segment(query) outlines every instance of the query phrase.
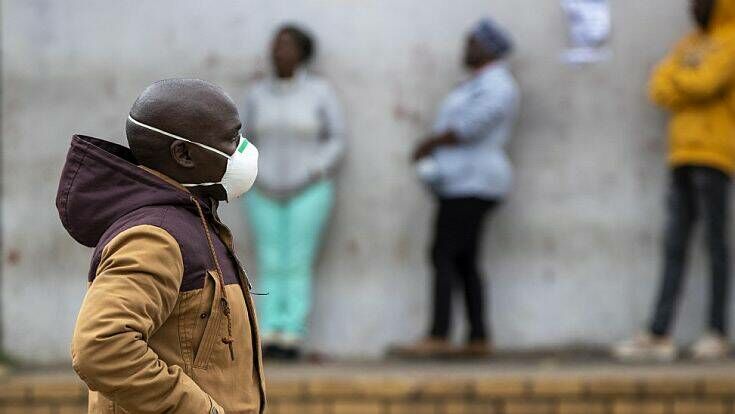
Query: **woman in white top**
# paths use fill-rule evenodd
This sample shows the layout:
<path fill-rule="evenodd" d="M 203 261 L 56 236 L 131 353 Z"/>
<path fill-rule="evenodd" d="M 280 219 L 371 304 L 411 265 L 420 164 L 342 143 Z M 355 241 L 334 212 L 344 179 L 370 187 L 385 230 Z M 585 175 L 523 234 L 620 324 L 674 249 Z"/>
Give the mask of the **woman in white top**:
<path fill-rule="evenodd" d="M 244 199 L 256 243 L 259 289 L 268 293 L 259 302 L 259 312 L 265 357 L 296 359 L 300 353 L 300 343 L 306 331 L 306 321 L 311 305 L 311 283 L 315 258 L 319 249 L 322 232 L 329 218 L 334 196 L 333 176 L 344 151 L 344 121 L 341 107 L 331 86 L 323 79 L 309 72 L 305 67 L 314 53 L 314 42 L 304 30 L 292 25 L 285 25 L 278 30 L 272 45 L 273 74 L 253 85 L 246 98 L 243 115 L 249 139 L 257 145 L 260 152 L 259 173 L 254 190 Z"/>

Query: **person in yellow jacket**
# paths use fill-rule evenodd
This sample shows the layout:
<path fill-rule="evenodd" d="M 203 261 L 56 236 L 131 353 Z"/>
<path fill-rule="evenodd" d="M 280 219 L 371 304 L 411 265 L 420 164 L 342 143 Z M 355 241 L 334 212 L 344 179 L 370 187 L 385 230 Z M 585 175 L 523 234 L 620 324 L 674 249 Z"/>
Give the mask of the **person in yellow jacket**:
<path fill-rule="evenodd" d="M 679 352 L 668 334 L 682 284 L 689 240 L 697 217 L 703 218 L 711 267 L 712 279 L 709 325 L 710 332 L 695 343 L 691 350 L 693 357 L 699 359 L 717 359 L 727 356 L 729 349 L 727 338 L 727 295 L 729 288 L 728 207 L 730 178 L 735 168 L 735 0 L 691 0 L 691 11 L 697 26 L 696 30 L 683 38 L 652 74 L 649 93 L 652 101 L 672 114 L 669 126 L 669 149 L 668 160 L 671 170 L 671 179 L 665 240 L 662 282 L 652 321 L 648 331 L 616 346 L 613 354 L 622 359 L 645 359 L 674 360 Z"/>

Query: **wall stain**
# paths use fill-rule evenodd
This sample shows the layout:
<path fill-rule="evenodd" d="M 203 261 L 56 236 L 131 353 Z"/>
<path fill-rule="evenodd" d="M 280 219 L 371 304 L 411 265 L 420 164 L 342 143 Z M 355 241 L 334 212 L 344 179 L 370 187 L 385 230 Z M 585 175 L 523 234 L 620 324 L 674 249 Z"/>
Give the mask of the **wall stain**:
<path fill-rule="evenodd" d="M 6 260 L 7 264 L 12 265 L 17 265 L 20 263 L 22 256 L 20 251 L 14 248 L 9 248 L 8 251 Z"/>
<path fill-rule="evenodd" d="M 417 126 L 421 126 L 425 125 L 425 121 L 420 111 L 413 109 L 409 108 L 403 104 L 399 102 L 394 105 L 393 112 L 393 118 L 398 121 L 404 121 L 410 124 Z"/>
<path fill-rule="evenodd" d="M 204 64 L 205 68 L 210 70 L 215 69 L 221 65 L 221 59 L 217 54 L 213 53 L 208 53 L 204 60 Z"/>
<path fill-rule="evenodd" d="M 360 250 L 359 245 L 359 244 L 356 240 L 352 239 L 346 243 L 345 248 L 346 252 L 350 255 L 355 256 L 359 255 Z"/>

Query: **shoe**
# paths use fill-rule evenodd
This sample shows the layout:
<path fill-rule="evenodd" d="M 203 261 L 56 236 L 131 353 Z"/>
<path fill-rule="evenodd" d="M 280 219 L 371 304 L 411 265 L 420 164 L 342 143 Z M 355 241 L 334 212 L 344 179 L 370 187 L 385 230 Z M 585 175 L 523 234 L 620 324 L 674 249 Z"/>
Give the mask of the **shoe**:
<path fill-rule="evenodd" d="M 282 348 L 282 360 L 292 362 L 298 361 L 301 357 L 302 353 L 300 347 L 296 346 L 286 346 Z"/>
<path fill-rule="evenodd" d="M 282 348 L 281 344 L 282 340 L 282 334 L 279 332 L 270 332 L 261 334 L 261 338 L 262 354 L 263 358 L 271 360 L 281 359 L 282 355 Z"/>
<path fill-rule="evenodd" d="M 691 355 L 695 360 L 706 361 L 710 361 L 726 359 L 729 355 L 730 351 L 730 346 L 726 337 L 718 333 L 709 333 L 698 340 L 691 348 Z"/>
<path fill-rule="evenodd" d="M 395 356 L 405 358 L 436 358 L 451 357 L 456 351 L 449 341 L 445 339 L 431 338 L 426 338 L 409 344 L 393 346 L 388 353 Z"/>
<path fill-rule="evenodd" d="M 272 360 L 276 360 L 283 359 L 284 355 L 284 349 L 278 344 L 271 343 L 263 346 L 262 355 L 264 359 Z"/>
<path fill-rule="evenodd" d="M 300 359 L 302 355 L 302 349 L 303 339 L 300 335 L 289 333 L 282 333 L 279 344 L 281 348 L 281 358 L 283 361 L 294 362 Z"/>
<path fill-rule="evenodd" d="M 464 346 L 456 350 L 454 356 L 459 358 L 476 359 L 481 359 L 490 357 L 493 353 L 493 348 L 491 344 L 484 340 L 471 340 Z"/>
<path fill-rule="evenodd" d="M 677 357 L 678 352 L 673 342 L 667 337 L 657 337 L 649 333 L 642 333 L 633 337 L 614 346 L 612 350 L 613 356 L 621 361 L 632 362 L 647 362 L 651 361 L 660 362 L 673 362 Z"/>

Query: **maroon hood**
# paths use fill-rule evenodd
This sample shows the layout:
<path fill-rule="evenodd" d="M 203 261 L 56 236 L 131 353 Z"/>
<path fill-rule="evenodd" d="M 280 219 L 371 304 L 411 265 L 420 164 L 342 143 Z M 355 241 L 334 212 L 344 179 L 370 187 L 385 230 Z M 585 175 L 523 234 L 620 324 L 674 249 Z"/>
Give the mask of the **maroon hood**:
<path fill-rule="evenodd" d="M 73 238 L 84 246 L 95 247 L 108 227 L 124 215 L 143 207 L 162 205 L 183 205 L 190 209 L 195 209 L 189 194 L 139 167 L 131 151 L 127 148 L 117 144 L 88 136 L 74 135 L 61 176 L 57 195 L 56 204 L 62 224 Z"/>

